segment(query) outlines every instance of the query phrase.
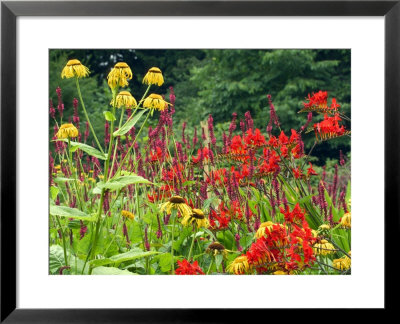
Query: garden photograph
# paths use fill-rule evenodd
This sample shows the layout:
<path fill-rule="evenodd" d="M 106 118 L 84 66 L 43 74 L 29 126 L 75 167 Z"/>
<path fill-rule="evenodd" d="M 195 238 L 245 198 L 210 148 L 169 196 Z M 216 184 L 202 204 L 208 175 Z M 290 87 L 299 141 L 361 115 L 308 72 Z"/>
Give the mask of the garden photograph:
<path fill-rule="evenodd" d="M 49 275 L 351 275 L 351 49 L 49 49 L 49 124 L 48 162 L 49 166 L 48 219 Z"/>

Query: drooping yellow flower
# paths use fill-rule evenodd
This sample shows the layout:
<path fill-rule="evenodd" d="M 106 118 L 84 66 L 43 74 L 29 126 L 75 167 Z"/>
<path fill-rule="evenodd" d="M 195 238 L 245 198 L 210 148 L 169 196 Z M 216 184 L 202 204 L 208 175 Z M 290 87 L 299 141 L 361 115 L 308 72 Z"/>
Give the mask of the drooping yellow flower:
<path fill-rule="evenodd" d="M 333 267 L 340 270 L 346 270 L 350 268 L 351 266 L 351 259 L 346 255 L 341 258 L 333 260 Z M 351 250 L 348 254 L 351 256 Z"/>
<path fill-rule="evenodd" d="M 233 260 L 227 267 L 227 271 L 234 274 L 239 275 L 244 274 L 249 272 L 250 266 L 246 255 L 241 255 Z"/>
<path fill-rule="evenodd" d="M 118 62 L 120 63 L 115 64 L 114 68 L 111 70 L 107 77 L 110 88 L 113 89 L 119 85 L 120 87 L 124 87 L 128 85 L 128 80 L 131 80 L 133 75 L 131 70 L 127 63 L 123 62 Z"/>
<path fill-rule="evenodd" d="M 211 253 L 213 255 L 221 254 L 224 256 L 226 256 L 227 252 L 228 252 L 222 244 L 218 242 L 214 242 L 210 244 L 206 250 L 207 253 Z"/>
<path fill-rule="evenodd" d="M 128 109 L 131 108 L 135 108 L 137 105 L 136 99 L 132 96 L 130 92 L 126 91 L 121 91 L 116 97 L 115 104 L 117 108 L 119 108 L 124 107 Z M 113 99 L 112 101 L 111 99 L 110 105 L 113 105 L 114 103 Z"/>
<path fill-rule="evenodd" d="M 74 138 L 78 136 L 79 133 L 76 127 L 72 124 L 68 123 L 69 124 L 63 124 L 59 129 L 56 135 L 58 139 Z"/>
<path fill-rule="evenodd" d="M 322 239 L 319 243 L 314 244 L 313 249 L 315 254 L 318 255 L 327 255 L 331 254 L 335 252 L 335 249 L 333 245 L 326 240 Z"/>
<path fill-rule="evenodd" d="M 184 218 L 189 217 L 192 215 L 192 210 L 190 206 L 188 206 L 183 198 L 179 196 L 172 196 L 167 202 L 163 203 L 160 207 L 160 211 L 163 212 L 165 211 L 168 215 L 171 214 L 171 210 L 174 209 L 178 210 Z"/>
<path fill-rule="evenodd" d="M 163 99 L 162 96 L 161 96 L 157 94 L 151 94 L 144 100 L 143 107 L 146 108 L 153 108 L 162 111 L 170 104 Z"/>
<path fill-rule="evenodd" d="M 258 239 L 265 235 L 265 230 L 267 227 L 269 231 L 271 231 L 273 227 L 274 223 L 270 221 L 266 221 L 268 222 L 261 223 L 259 228 L 258 229 L 256 233 L 256 238 Z"/>
<path fill-rule="evenodd" d="M 88 68 L 82 64 L 79 60 L 75 59 L 73 59 L 68 61 L 66 65 L 63 69 L 61 75 L 62 78 L 71 78 L 75 77 L 80 78 L 88 76 L 90 72 Z"/>
<path fill-rule="evenodd" d="M 142 83 L 149 85 L 156 84 L 159 86 L 160 86 L 164 83 L 164 79 L 162 73 L 160 69 L 156 67 L 152 67 L 152 68 L 148 70 L 148 71 L 143 79 Z"/>
<path fill-rule="evenodd" d="M 344 214 L 342 218 L 340 224 L 342 225 L 340 226 L 347 229 L 351 229 L 351 212 L 347 212 L 349 213 Z"/>
<path fill-rule="evenodd" d="M 128 218 L 132 220 L 134 219 L 134 215 L 133 213 L 126 210 L 122 210 L 121 213 L 122 216 L 126 218 Z"/>
<path fill-rule="evenodd" d="M 288 275 L 288 273 L 280 270 L 276 271 L 272 274 L 275 275 Z"/>
<path fill-rule="evenodd" d="M 199 209 L 192 209 L 192 214 L 189 216 L 183 218 L 182 222 L 181 222 L 183 226 L 188 226 L 194 223 L 196 224 L 198 228 L 202 227 L 206 228 L 209 226 L 209 222 L 207 218 L 205 216 L 203 212 Z"/>

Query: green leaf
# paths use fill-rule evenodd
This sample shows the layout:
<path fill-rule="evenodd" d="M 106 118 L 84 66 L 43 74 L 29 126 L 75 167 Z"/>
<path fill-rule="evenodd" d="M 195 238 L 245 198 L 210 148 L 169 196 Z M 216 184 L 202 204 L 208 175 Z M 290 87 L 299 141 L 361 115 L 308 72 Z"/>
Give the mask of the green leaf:
<path fill-rule="evenodd" d="M 49 270 L 51 274 L 55 274 L 63 265 L 64 267 L 64 254 L 63 249 L 61 246 L 57 245 L 52 245 L 51 247 L 50 245 L 49 256 Z"/>
<path fill-rule="evenodd" d="M 52 205 L 54 206 L 50 206 L 50 214 L 54 216 L 65 217 L 81 220 L 90 221 L 94 221 L 97 219 L 96 214 L 91 215 L 87 215 L 87 214 L 75 208 L 69 208 L 71 207 Z"/>
<path fill-rule="evenodd" d="M 107 265 L 112 263 L 115 262 L 110 259 L 111 258 L 106 258 L 104 259 L 98 259 L 92 260 L 89 262 L 89 266 L 92 268 L 95 268 L 101 266 Z"/>
<path fill-rule="evenodd" d="M 83 151 L 89 155 L 93 156 L 99 159 L 106 160 L 106 155 L 102 153 L 96 149 L 91 146 L 90 146 L 86 144 L 72 141 L 70 142 L 71 146 L 71 151 L 74 152 L 78 149 L 82 150 Z M 64 139 L 60 139 L 59 141 L 62 141 L 68 143 L 68 140 Z"/>
<path fill-rule="evenodd" d="M 117 267 L 120 263 L 137 259 L 157 254 L 160 254 L 160 252 L 154 251 L 144 251 L 137 249 L 124 253 L 112 256 L 108 259 L 112 260 L 115 264 Z"/>
<path fill-rule="evenodd" d="M 220 266 L 223 260 L 223 255 L 221 254 L 217 254 L 215 257 L 216 268 L 218 269 Z"/>
<path fill-rule="evenodd" d="M 51 186 L 50 188 L 50 192 L 51 198 L 52 200 L 56 200 L 57 196 L 59 192 L 59 188 L 54 186 Z"/>
<path fill-rule="evenodd" d="M 127 133 L 137 122 L 141 117 L 147 110 L 142 110 L 136 114 L 133 118 L 126 122 L 123 126 L 113 133 L 113 135 L 114 137 L 123 135 Z"/>
<path fill-rule="evenodd" d="M 55 180 L 53 181 L 57 183 L 61 183 L 73 181 L 75 180 L 72 178 L 57 177 L 57 178 L 52 179 Z"/>
<path fill-rule="evenodd" d="M 135 275 L 135 274 L 127 270 L 123 270 L 113 267 L 107 267 L 101 266 L 94 269 L 93 268 L 92 275 Z"/>
<path fill-rule="evenodd" d="M 108 111 L 103 111 L 104 116 L 106 120 L 112 122 L 110 121 L 115 121 L 116 119 L 112 112 Z"/>
<path fill-rule="evenodd" d="M 140 176 L 136 175 L 132 175 L 128 176 L 120 176 L 112 179 L 105 183 L 101 182 L 97 184 L 97 187 L 101 189 L 107 189 L 112 191 L 121 189 L 128 185 L 135 184 L 153 184 L 153 183 L 146 179 Z"/>
<path fill-rule="evenodd" d="M 159 257 L 159 265 L 161 269 L 162 272 L 168 272 L 171 270 L 171 266 L 173 261 L 173 258 L 171 254 L 167 253 L 160 256 Z"/>

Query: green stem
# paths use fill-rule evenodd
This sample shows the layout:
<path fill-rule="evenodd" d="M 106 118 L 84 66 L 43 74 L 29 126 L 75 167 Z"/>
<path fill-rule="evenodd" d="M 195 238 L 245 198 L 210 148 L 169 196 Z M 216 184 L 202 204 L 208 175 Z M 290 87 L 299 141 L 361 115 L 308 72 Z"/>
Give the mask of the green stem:
<path fill-rule="evenodd" d="M 176 215 L 176 210 L 172 211 L 173 222 L 172 226 L 171 237 L 171 247 L 172 263 L 172 275 L 176 274 L 175 273 L 174 268 L 174 246 L 173 248 L 174 240 L 174 231 Z"/>
<path fill-rule="evenodd" d="M 91 123 L 88 116 L 85 106 L 83 101 L 82 96 L 80 89 L 79 82 L 79 80 L 76 76 L 76 85 L 78 93 L 81 103 L 84 113 L 86 119 L 88 123 L 93 135 L 98 146 L 100 151 L 104 154 L 104 152 L 100 144 L 95 132 Z"/>
<path fill-rule="evenodd" d="M 57 222 L 60 228 L 60 230 L 62 234 L 63 247 L 65 263 L 65 266 L 68 266 L 68 261 L 66 249 L 65 234 L 62 228 L 60 221 L 58 217 L 56 217 Z"/>
<path fill-rule="evenodd" d="M 118 140 L 116 139 L 115 138 L 114 150 L 113 154 L 113 158 L 111 166 L 111 169 L 109 170 L 113 170 L 115 161 L 117 148 L 117 144 Z M 121 114 L 119 124 L 119 129 L 121 128 L 122 122 L 124 115 L 124 107 L 122 107 L 121 110 Z"/>
<path fill-rule="evenodd" d="M 197 232 L 197 231 L 196 229 L 193 235 L 193 238 L 191 244 L 189 252 L 187 259 L 190 263 L 190 259 L 192 252 L 193 248 L 195 239 Z"/>
<path fill-rule="evenodd" d="M 208 275 L 211 269 L 214 262 L 214 258 L 212 257 L 210 265 L 206 274 Z"/>

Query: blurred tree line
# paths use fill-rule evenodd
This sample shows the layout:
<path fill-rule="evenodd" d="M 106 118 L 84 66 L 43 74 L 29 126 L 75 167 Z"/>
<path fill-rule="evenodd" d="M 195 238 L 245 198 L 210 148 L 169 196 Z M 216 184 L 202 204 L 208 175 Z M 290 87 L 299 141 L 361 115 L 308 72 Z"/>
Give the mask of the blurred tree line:
<path fill-rule="evenodd" d="M 269 109 L 267 94 L 271 94 L 279 118 L 284 131 L 289 136 L 291 127 L 298 130 L 305 122 L 308 114 L 298 112 L 309 93 L 325 90 L 329 93 L 329 104 L 332 97 L 336 97 L 343 113 L 350 117 L 351 90 L 350 85 L 350 50 L 339 49 L 305 50 L 246 50 L 135 50 L 131 49 L 117 50 L 101 49 L 95 50 L 70 49 L 66 50 L 50 50 L 50 70 L 49 93 L 52 100 L 57 106 L 57 96 L 55 90 L 58 86 L 62 89 L 65 108 L 64 116 L 72 116 L 72 101 L 77 95 L 74 81 L 62 79 L 60 74 L 68 59 L 77 58 L 91 70 L 90 78 L 80 80 L 83 97 L 95 129 L 101 137 L 104 133 L 104 120 L 103 111 L 109 109 L 111 93 L 106 81 L 107 74 L 116 62 L 123 61 L 129 64 L 133 72 L 133 78 L 128 89 L 138 101 L 146 89 L 141 82 L 148 69 L 155 66 L 162 70 L 165 82 L 161 87 L 153 86 L 150 92 L 166 95 L 167 101 L 171 85 L 174 89 L 176 97 L 174 125 L 178 134 L 184 121 L 188 124 L 186 133 L 192 135 L 195 125 L 199 131 L 201 121 L 206 120 L 209 114 L 213 115 L 217 138 L 223 131 L 228 129 L 232 113 L 237 112 L 239 120 L 243 118 L 246 111 L 250 111 L 256 126 L 264 132 L 269 119 Z M 324 163 L 327 158 L 338 158 L 339 148 L 345 153 L 350 153 L 350 137 L 343 137 L 318 145 L 312 153 L 320 159 L 319 163 Z M 303 136 L 307 151 L 314 143 L 314 134 L 310 133 Z M 314 114 L 312 123 L 319 122 L 323 116 Z M 153 118 L 149 124 L 155 125 L 158 118 Z M 345 125 L 350 128 L 348 121 Z"/>

